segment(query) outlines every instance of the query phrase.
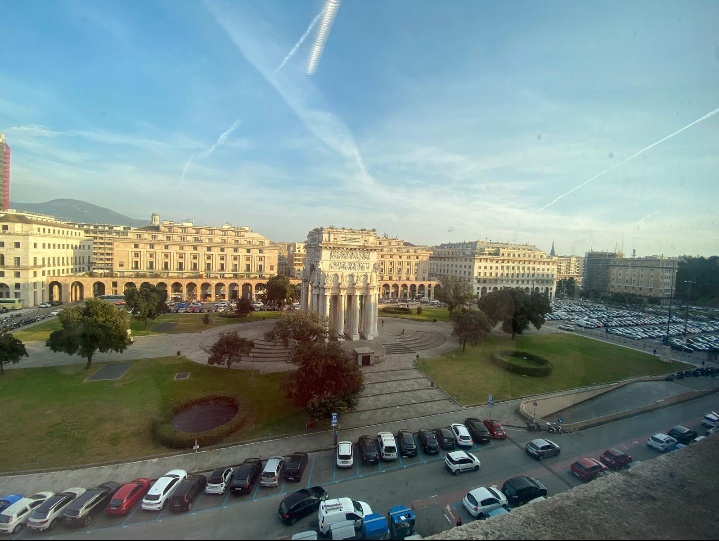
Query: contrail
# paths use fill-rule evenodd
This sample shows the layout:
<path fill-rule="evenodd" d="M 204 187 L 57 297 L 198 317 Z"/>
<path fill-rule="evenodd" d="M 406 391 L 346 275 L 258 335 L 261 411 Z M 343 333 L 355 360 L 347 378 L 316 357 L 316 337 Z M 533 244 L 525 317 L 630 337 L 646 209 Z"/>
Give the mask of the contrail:
<path fill-rule="evenodd" d="M 642 149 L 631 156 L 612 166 L 589 179 L 567 192 L 559 196 L 548 204 L 534 211 L 535 214 L 549 207 L 566 196 L 570 194 L 615 168 L 631 160 L 647 151 L 657 145 L 671 138 L 696 124 L 705 120 L 719 113 L 719 108 L 714 110 L 684 127 Z"/>
<path fill-rule="evenodd" d="M 237 129 L 241 123 L 241 119 L 237 119 L 230 128 L 221 134 L 215 144 L 209 149 L 205 152 L 200 155 L 200 157 L 205 158 L 209 157 L 216 149 L 223 144 L 228 136 Z"/>
<path fill-rule="evenodd" d="M 327 0 L 323 9 L 323 17 L 310 52 L 306 72 L 309 76 L 315 73 L 337 11 L 339 8 L 341 0 Z"/>
<path fill-rule="evenodd" d="M 277 74 L 284 66 L 294 55 L 297 50 L 302 44 L 308 36 L 325 10 L 324 6 L 323 8 L 314 18 L 305 32 L 294 46 L 287 55 L 279 66 L 275 71 Z"/>
<path fill-rule="evenodd" d="M 191 163 L 194 156 L 194 155 L 195 154 L 191 155 L 186 164 L 183 170 L 181 179 L 184 184 L 185 179 L 185 175 Z"/>

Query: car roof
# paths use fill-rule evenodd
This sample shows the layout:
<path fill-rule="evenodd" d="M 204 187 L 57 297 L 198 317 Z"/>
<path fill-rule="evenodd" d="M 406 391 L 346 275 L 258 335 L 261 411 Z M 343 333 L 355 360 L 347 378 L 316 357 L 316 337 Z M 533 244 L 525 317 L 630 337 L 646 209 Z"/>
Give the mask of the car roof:
<path fill-rule="evenodd" d="M 296 503 L 304 500 L 308 498 L 313 496 L 312 492 L 306 488 L 304 488 L 287 495 L 283 500 L 288 507 Z"/>
<path fill-rule="evenodd" d="M 448 453 L 448 455 L 452 457 L 454 459 L 464 458 L 468 458 L 472 459 L 473 455 L 462 450 L 457 450 L 459 451 L 453 451 Z"/>
<path fill-rule="evenodd" d="M 114 496 L 118 499 L 123 498 L 130 494 L 134 490 L 136 486 L 142 486 L 141 479 L 143 478 L 139 478 L 127 483 L 123 485 L 115 492 Z M 149 483 L 149 479 L 144 479 L 147 480 Z"/>
<path fill-rule="evenodd" d="M 507 480 L 505 483 L 511 485 L 516 488 L 520 488 L 532 486 L 536 486 L 536 481 L 534 478 L 527 476 L 516 476 Z"/>
<path fill-rule="evenodd" d="M 476 488 L 469 491 L 469 494 L 472 494 L 476 499 L 480 500 L 486 497 L 495 497 L 495 494 L 486 487 L 482 486 L 477 488 Z"/>
<path fill-rule="evenodd" d="M 586 468 L 590 468 L 594 466 L 601 465 L 601 463 L 595 459 L 590 457 L 584 457 L 577 460 L 576 463 L 578 463 L 584 467 Z"/>

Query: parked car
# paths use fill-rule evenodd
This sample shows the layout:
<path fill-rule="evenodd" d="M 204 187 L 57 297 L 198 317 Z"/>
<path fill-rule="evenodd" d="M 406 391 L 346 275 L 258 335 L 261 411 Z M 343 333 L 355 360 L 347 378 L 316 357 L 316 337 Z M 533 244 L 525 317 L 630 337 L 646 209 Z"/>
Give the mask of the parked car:
<path fill-rule="evenodd" d="M 169 510 L 172 512 L 183 512 L 190 511 L 197 497 L 205 490 L 209 480 L 203 475 L 191 475 L 181 481 L 169 499 Z"/>
<path fill-rule="evenodd" d="M 713 428 L 719 426 L 719 414 L 713 411 L 704 416 L 701 422 L 702 425 L 708 428 Z"/>
<path fill-rule="evenodd" d="M 468 492 L 465 496 L 462 503 L 467 511 L 475 518 L 481 518 L 486 515 L 491 511 L 501 508 L 506 508 L 508 501 L 506 497 L 496 485 L 489 487 L 479 487 Z"/>
<path fill-rule="evenodd" d="M 187 472 L 184 470 L 176 469 L 168 472 L 164 475 L 157 479 L 145 496 L 142 501 L 141 506 L 142 510 L 161 511 L 165 507 L 168 502 L 170 497 L 178 487 L 181 481 L 187 478 Z"/>
<path fill-rule="evenodd" d="M 631 456 L 626 453 L 615 448 L 609 448 L 600 456 L 599 460 L 610 469 L 617 470 L 626 466 L 633 461 Z"/>
<path fill-rule="evenodd" d="M 531 456 L 540 460 L 546 457 L 557 456 L 560 454 L 560 447 L 551 440 L 538 438 L 528 442 L 525 446 L 525 451 Z"/>
<path fill-rule="evenodd" d="M 15 494 L 6 494 L 0 498 L 0 513 L 5 509 L 9 507 L 18 501 L 23 498 L 23 495 L 13 493 Z"/>
<path fill-rule="evenodd" d="M 435 429 L 435 435 L 439 446 L 443 449 L 450 450 L 454 450 L 456 446 L 454 435 L 450 428 L 446 427 L 443 427 Z"/>
<path fill-rule="evenodd" d="M 546 497 L 548 493 L 546 488 L 541 482 L 534 478 L 529 476 L 517 476 L 509 479 L 502 485 L 502 491 L 508 499 L 509 504 L 516 506 L 523 505 L 530 501 L 540 497 Z"/>
<path fill-rule="evenodd" d="M 278 509 L 278 514 L 281 520 L 288 524 L 292 524 L 312 513 L 317 511 L 321 502 L 327 500 L 328 496 L 327 491 L 320 486 L 312 486 L 314 487 L 304 488 L 288 495 L 280 503 Z"/>
<path fill-rule="evenodd" d="M 233 467 L 222 467 L 214 470 L 207 479 L 204 489 L 207 494 L 224 494 L 228 487 L 233 475 Z"/>
<path fill-rule="evenodd" d="M 429 429 L 423 428 L 418 431 L 418 439 L 423 451 L 427 454 L 438 454 L 440 450 L 439 445 L 437 441 L 436 436 L 434 431 Z"/>
<path fill-rule="evenodd" d="M 476 471 L 480 470 L 481 462 L 474 454 L 463 451 L 454 451 L 447 454 L 445 461 L 446 466 L 453 474 L 458 475 L 465 471 Z"/>
<path fill-rule="evenodd" d="M 352 442 L 348 441 L 340 441 L 337 446 L 336 451 L 336 464 L 338 468 L 349 468 L 353 466 L 353 446 Z"/>
<path fill-rule="evenodd" d="M 248 458 L 240 465 L 235 469 L 232 480 L 230 482 L 230 491 L 234 494 L 247 494 L 251 492 L 263 469 L 263 461 L 259 458 Z"/>
<path fill-rule="evenodd" d="M 26 523 L 34 510 L 48 499 L 55 494 L 52 492 L 39 492 L 30 496 L 24 497 L 16 501 L 6 508 L 0 514 L 0 533 L 14 534 L 20 530 Z"/>
<path fill-rule="evenodd" d="M 65 508 L 62 515 L 62 519 L 65 524 L 69 526 L 80 527 L 86 526 L 90 524 L 94 516 L 106 507 L 112 496 L 121 486 L 118 482 L 109 481 L 93 488 L 88 489 Z"/>
<path fill-rule="evenodd" d="M 476 443 L 487 443 L 491 441 L 491 435 L 488 429 L 480 419 L 476 418 L 466 418 L 463 423 Z"/>
<path fill-rule="evenodd" d="M 50 308 L 52 305 L 48 302 L 43 302 L 38 305 L 39 308 Z"/>
<path fill-rule="evenodd" d="M 149 490 L 151 486 L 151 481 L 147 478 L 137 478 L 124 484 L 112 495 L 106 506 L 106 513 L 111 516 L 126 516 L 134 505 L 141 500 Z"/>
<path fill-rule="evenodd" d="M 605 472 L 607 468 L 604 464 L 594 458 L 584 457 L 571 464 L 570 471 L 582 481 L 590 481 L 594 479 Z"/>
<path fill-rule="evenodd" d="M 676 439 L 666 434 L 661 433 L 657 433 L 650 437 L 647 443 L 649 446 L 659 451 L 663 452 L 667 451 L 671 449 L 678 443 Z"/>
<path fill-rule="evenodd" d="M 261 474 L 260 481 L 261 486 L 266 487 L 273 487 L 278 486 L 280 480 L 284 469 L 284 457 L 280 456 L 273 456 L 268 459 Z"/>
<path fill-rule="evenodd" d="M 506 439 L 506 433 L 503 427 L 499 421 L 491 419 L 484 419 L 483 423 L 491 435 L 495 439 Z"/>
<path fill-rule="evenodd" d="M 377 435 L 377 442 L 381 460 L 390 461 L 398 459 L 397 443 L 394 436 L 391 432 L 379 432 Z"/>
<path fill-rule="evenodd" d="M 300 481 L 309 460 L 308 454 L 303 452 L 296 452 L 291 455 L 285 467 L 284 474 L 285 481 Z"/>
<path fill-rule="evenodd" d="M 453 423 L 450 427 L 453 433 L 455 439 L 456 445 L 463 447 L 473 447 L 473 440 L 468 430 L 465 425 L 458 423 Z"/>
<path fill-rule="evenodd" d="M 697 432 L 680 425 L 677 425 L 671 429 L 668 433 L 668 435 L 674 438 L 680 443 L 686 445 L 694 441 L 698 436 Z"/>
<path fill-rule="evenodd" d="M 408 429 L 400 429 L 397 433 L 397 443 L 398 441 L 400 455 L 403 456 L 410 457 L 417 456 L 417 446 L 415 442 L 413 433 Z"/>
<path fill-rule="evenodd" d="M 27 526 L 32 529 L 42 531 L 55 528 L 59 524 L 63 512 L 75 499 L 83 494 L 87 489 L 78 487 L 73 487 L 54 495 L 46 500 L 32 512 L 27 522 Z"/>
<path fill-rule="evenodd" d="M 379 463 L 379 455 L 375 439 L 369 435 L 361 435 L 358 440 L 357 445 L 361 459 L 363 464 L 375 464 Z"/>

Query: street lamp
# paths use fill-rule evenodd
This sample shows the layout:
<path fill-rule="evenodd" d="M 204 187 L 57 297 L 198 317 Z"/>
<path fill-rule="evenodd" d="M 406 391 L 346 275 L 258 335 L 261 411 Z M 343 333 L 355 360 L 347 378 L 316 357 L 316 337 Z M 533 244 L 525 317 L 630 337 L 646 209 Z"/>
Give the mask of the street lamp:
<path fill-rule="evenodd" d="M 669 306 L 667 323 L 666 334 L 664 340 L 665 343 L 668 343 L 669 337 L 669 333 L 671 318 L 672 303 L 673 299 L 673 294 L 675 286 L 675 279 L 676 273 L 678 269 L 678 263 L 687 261 L 683 259 L 678 259 L 675 267 L 673 267 L 672 274 L 672 279 L 670 285 L 670 302 Z"/>
<path fill-rule="evenodd" d="M 691 291 L 691 285 L 696 282 L 686 280 L 682 282 L 690 285 L 688 285 L 688 289 L 686 301 L 685 321 L 684 332 L 684 336 L 688 335 L 687 334 L 688 313 L 689 311 L 689 303 Z"/>

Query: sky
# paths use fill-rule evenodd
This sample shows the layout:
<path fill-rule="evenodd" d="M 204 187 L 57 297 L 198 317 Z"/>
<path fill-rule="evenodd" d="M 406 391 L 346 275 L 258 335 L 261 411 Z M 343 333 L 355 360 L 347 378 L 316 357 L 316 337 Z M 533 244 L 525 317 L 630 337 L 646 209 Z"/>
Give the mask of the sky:
<path fill-rule="evenodd" d="M 204 1 L 27 0 L 0 3 L 0 127 L 12 150 L 11 202 L 38 203 L 60 198 L 79 199 L 148 222 L 152 211 L 170 221 L 193 220 L 195 224 L 247 226 L 275 242 L 303 241 L 315 227 L 366 228 L 419 245 L 480 240 L 528 244 L 563 255 L 584 255 L 586 251 L 622 250 L 627 256 L 719 256 L 719 1 L 550 1 L 322 0 Z"/>

